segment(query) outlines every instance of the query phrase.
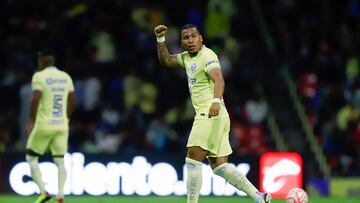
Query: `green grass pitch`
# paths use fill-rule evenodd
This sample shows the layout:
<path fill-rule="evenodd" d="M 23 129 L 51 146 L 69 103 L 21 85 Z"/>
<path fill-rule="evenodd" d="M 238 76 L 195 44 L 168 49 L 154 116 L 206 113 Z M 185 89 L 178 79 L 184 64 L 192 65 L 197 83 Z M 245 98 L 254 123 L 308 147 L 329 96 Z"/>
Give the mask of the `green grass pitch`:
<path fill-rule="evenodd" d="M 91 196 L 65 196 L 65 203 L 186 203 L 186 197 L 180 197 L 170 196 L 164 197 L 150 196 L 146 197 L 130 196 L 101 196 L 97 197 Z M 201 197 L 198 203 L 254 203 L 250 198 L 238 197 Z M 0 203 L 30 203 L 35 202 L 36 196 L 25 196 L 27 197 L 12 195 L 0 195 Z M 308 203 L 360 203 L 360 198 L 310 198 Z M 285 200 L 281 199 L 275 199 L 272 203 L 285 203 Z M 55 202 L 53 198 L 49 203 Z"/>

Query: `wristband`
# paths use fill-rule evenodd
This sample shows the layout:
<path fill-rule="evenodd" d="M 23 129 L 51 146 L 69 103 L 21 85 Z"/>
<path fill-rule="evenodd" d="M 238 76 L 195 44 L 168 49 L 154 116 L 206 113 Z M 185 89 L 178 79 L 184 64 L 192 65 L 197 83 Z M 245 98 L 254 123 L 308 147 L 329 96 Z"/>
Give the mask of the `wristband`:
<path fill-rule="evenodd" d="M 165 42 L 165 36 L 161 36 L 163 37 L 157 37 L 157 42 L 160 43 Z"/>
<path fill-rule="evenodd" d="M 212 103 L 221 103 L 221 99 L 219 98 L 213 98 Z"/>

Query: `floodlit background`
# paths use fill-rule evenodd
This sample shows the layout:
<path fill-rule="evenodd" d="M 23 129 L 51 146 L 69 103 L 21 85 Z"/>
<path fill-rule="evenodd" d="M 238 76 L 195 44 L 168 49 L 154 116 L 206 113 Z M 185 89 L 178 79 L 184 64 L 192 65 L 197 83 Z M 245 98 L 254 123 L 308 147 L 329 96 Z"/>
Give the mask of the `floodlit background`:
<path fill-rule="evenodd" d="M 82 194 L 86 195 L 83 201 L 94 198 L 99 202 L 114 201 L 110 198 L 135 198 L 140 195 L 151 196 L 148 200 L 172 202 L 168 199 L 157 199 L 158 195 L 173 196 L 180 195 L 179 202 L 184 202 L 184 169 L 185 146 L 194 115 L 187 87 L 186 75 L 183 70 L 162 67 L 157 60 L 156 45 L 153 29 L 157 24 L 166 24 L 169 28 L 166 39 L 170 53 L 182 52 L 179 46 L 179 30 L 184 24 L 191 23 L 200 26 L 206 45 L 218 54 L 226 84 L 225 102 L 231 117 L 231 142 L 234 152 L 230 160 L 237 166 L 247 167 L 247 176 L 259 188 L 265 189 L 263 179 L 265 173 L 260 162 L 265 152 L 297 152 L 301 158 L 300 164 L 293 166 L 300 171 L 295 174 L 281 174 L 281 167 L 273 173 L 287 181 L 279 190 L 288 191 L 295 182 L 309 193 L 311 200 L 320 197 L 337 199 L 351 197 L 355 202 L 360 196 L 360 127 L 359 123 L 360 97 L 359 57 L 360 37 L 360 6 L 357 0 L 328 1 L 270 0 L 265 1 L 257 0 L 240 1 L 232 0 L 174 0 L 136 1 L 124 0 L 102 1 L 90 0 L 76 1 L 48 0 L 26 1 L 5 0 L 0 4 L 0 200 L 7 202 L 33 201 L 34 196 L 24 197 L 37 191 L 24 161 L 25 138 L 24 129 L 27 121 L 32 93 L 30 83 L 32 74 L 36 71 L 36 52 L 45 47 L 53 49 L 56 54 L 57 66 L 66 71 L 73 77 L 76 91 L 76 110 L 71 120 L 71 124 L 67 167 L 70 173 L 104 177 L 99 180 L 89 178 L 78 182 L 67 179 L 68 194 L 76 195 L 74 201 L 79 202 Z M 219 196 L 232 196 L 223 199 L 236 202 L 239 195 L 233 188 L 211 176 L 207 192 L 201 193 L 209 197 L 206 201 L 218 201 Z M 49 184 L 56 184 L 54 175 L 55 166 L 48 162 L 50 157 L 42 158 Z M 103 187 L 105 177 L 116 180 L 115 187 Z M 135 159 L 139 157 L 148 164 L 137 171 Z M 281 161 L 284 157 L 278 160 L 265 162 L 270 168 Z M 156 181 L 164 173 L 171 177 L 164 182 Z M 124 181 L 132 185 L 117 188 Z M 104 195 L 97 198 L 90 195 Z"/>

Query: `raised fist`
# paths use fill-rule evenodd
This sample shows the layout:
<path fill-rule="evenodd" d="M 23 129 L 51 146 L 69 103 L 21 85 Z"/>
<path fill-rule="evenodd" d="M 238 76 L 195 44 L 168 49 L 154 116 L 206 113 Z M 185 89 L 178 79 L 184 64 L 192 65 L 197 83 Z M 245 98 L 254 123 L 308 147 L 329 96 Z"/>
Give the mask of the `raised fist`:
<path fill-rule="evenodd" d="M 167 31 L 167 27 L 164 25 L 159 25 L 155 27 L 154 30 L 154 34 L 155 34 L 157 38 L 164 36 L 165 36 L 165 35 Z"/>

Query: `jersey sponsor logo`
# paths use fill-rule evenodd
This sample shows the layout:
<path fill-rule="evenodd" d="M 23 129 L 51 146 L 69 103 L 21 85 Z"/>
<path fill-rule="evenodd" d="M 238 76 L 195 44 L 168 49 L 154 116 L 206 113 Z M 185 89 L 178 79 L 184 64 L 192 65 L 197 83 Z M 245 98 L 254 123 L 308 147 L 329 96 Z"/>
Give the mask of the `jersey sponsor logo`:
<path fill-rule="evenodd" d="M 218 61 L 214 60 L 207 62 L 205 66 L 206 68 L 209 64 L 210 65 L 214 63 L 218 63 Z"/>
<path fill-rule="evenodd" d="M 47 79 L 46 77 L 46 82 L 48 85 L 61 84 L 66 84 L 67 82 L 67 80 L 66 79 L 58 78 L 54 78 L 48 77 Z"/>
<path fill-rule="evenodd" d="M 192 63 L 191 66 L 191 71 L 194 72 L 197 68 L 197 67 L 196 63 Z"/>
<path fill-rule="evenodd" d="M 296 153 L 288 153 L 270 152 L 265 154 L 261 157 L 260 164 L 260 187 L 262 191 L 269 192 L 273 197 L 280 198 L 285 198 L 289 190 L 295 187 L 302 188 L 302 160 L 300 155 Z"/>

